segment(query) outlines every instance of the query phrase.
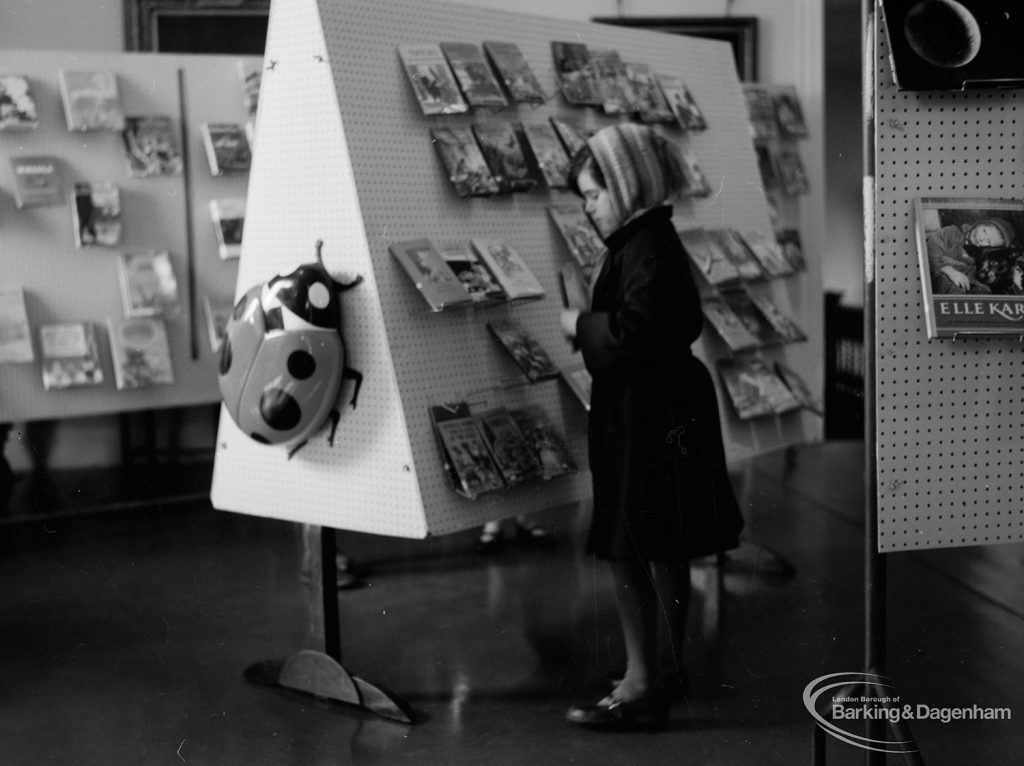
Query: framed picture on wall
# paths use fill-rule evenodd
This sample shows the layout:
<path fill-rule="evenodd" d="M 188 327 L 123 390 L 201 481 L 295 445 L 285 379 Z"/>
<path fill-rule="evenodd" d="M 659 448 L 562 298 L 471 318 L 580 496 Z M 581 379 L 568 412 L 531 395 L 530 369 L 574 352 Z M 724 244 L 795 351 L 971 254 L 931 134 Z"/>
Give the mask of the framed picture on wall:
<path fill-rule="evenodd" d="M 739 78 L 743 82 L 756 82 L 758 75 L 758 18 L 750 16 L 708 17 L 672 17 L 638 16 L 634 17 L 593 17 L 592 22 L 621 26 L 639 28 L 669 33 L 693 36 L 729 42 L 732 48 Z"/>
<path fill-rule="evenodd" d="M 263 55 L 265 46 L 269 16 L 270 0 L 123 0 L 125 50 L 171 53 Z"/>

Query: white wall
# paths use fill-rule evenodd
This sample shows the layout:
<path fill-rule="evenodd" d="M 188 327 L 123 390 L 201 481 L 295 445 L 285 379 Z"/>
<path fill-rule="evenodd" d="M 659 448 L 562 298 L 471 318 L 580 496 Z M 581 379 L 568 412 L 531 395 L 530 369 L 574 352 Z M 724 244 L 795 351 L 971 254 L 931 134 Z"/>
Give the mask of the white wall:
<path fill-rule="evenodd" d="M 559 0 L 517 0 L 515 10 L 525 13 L 586 21 L 595 16 L 757 16 L 759 20 L 759 75 L 764 82 L 795 84 L 800 92 L 808 124 L 817 127 L 809 140 L 801 143 L 801 154 L 811 180 L 819 191 L 825 188 L 824 89 L 825 85 L 824 0 Z M 4 0 L 0 5 L 0 47 L 56 50 L 119 51 L 124 47 L 122 0 Z M 61 424 L 50 460 L 53 467 L 109 464 L 119 455 L 117 418 L 97 418 Z M 801 200 L 801 228 L 808 257 L 821 254 L 826 285 L 840 290 L 849 277 L 845 269 L 833 270 L 828 260 L 836 250 L 825 247 L 825 194 L 817 191 Z M 15 470 L 24 470 L 30 465 L 20 426 L 13 429 L 7 454 Z M 467 4 L 509 10 L 509 0 L 456 0 Z M 859 232 L 860 210 L 853 211 L 853 230 Z M 831 237 L 835 222 L 830 220 L 828 228 Z M 205 429 L 200 425 L 198 432 L 205 437 Z"/>

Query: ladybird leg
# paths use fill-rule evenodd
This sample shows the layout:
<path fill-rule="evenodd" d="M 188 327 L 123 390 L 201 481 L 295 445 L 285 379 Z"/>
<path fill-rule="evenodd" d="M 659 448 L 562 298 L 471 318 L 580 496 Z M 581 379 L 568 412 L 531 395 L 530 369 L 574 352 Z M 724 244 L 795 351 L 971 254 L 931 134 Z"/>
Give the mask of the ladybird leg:
<path fill-rule="evenodd" d="M 287 459 L 290 460 L 300 449 L 306 445 L 307 441 L 308 440 L 304 440 L 298 444 L 290 450 L 287 454 Z"/>
<path fill-rule="evenodd" d="M 355 409 L 358 395 L 363 381 L 363 375 L 355 369 L 345 366 L 347 367 L 343 367 L 342 376 L 342 380 L 351 379 L 356 381 L 355 389 L 352 396 L 351 401 L 352 408 Z"/>
<path fill-rule="evenodd" d="M 357 275 L 353 281 L 348 283 L 343 283 L 335 280 L 336 290 L 339 295 L 344 292 L 357 286 L 363 281 L 363 275 Z"/>
<path fill-rule="evenodd" d="M 336 408 L 331 410 L 330 417 L 331 427 L 328 439 L 329 446 L 334 447 L 334 440 L 336 432 L 340 419 L 340 411 Z"/>

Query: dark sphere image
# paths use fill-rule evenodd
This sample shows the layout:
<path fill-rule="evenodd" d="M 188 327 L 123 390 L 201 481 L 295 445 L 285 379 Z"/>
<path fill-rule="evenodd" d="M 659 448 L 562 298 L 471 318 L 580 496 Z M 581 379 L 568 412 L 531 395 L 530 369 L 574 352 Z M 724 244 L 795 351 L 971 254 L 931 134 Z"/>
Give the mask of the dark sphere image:
<path fill-rule="evenodd" d="M 909 10 L 904 20 L 904 33 L 913 51 L 924 60 L 932 65 L 947 68 L 961 67 L 973 60 L 980 50 L 982 38 L 978 22 L 968 9 L 954 0 L 922 0 Z"/>

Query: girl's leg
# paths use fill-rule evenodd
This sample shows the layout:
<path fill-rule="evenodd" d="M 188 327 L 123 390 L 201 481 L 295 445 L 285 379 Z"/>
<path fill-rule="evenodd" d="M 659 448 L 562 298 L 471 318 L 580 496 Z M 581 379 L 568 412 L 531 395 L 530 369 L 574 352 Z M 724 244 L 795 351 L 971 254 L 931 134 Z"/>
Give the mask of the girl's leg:
<path fill-rule="evenodd" d="M 658 607 L 667 627 L 667 637 L 668 647 L 671 651 L 672 673 L 684 690 L 689 683 L 684 663 L 684 653 L 687 619 L 691 592 L 690 571 L 688 562 L 680 563 L 653 562 L 652 567 L 658 602 Z"/>
<path fill-rule="evenodd" d="M 640 559 L 630 558 L 610 561 L 625 645 L 627 664 L 625 676 L 616 688 L 615 697 L 624 700 L 631 700 L 645 695 L 660 684 L 657 663 L 657 597 L 649 565 Z"/>

